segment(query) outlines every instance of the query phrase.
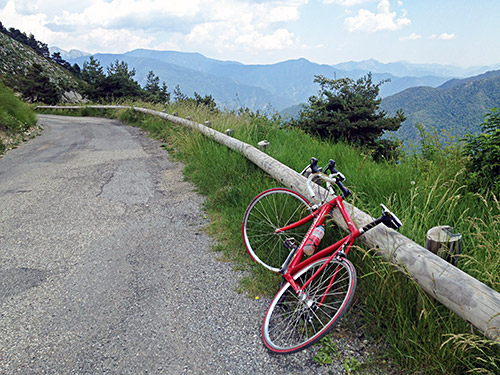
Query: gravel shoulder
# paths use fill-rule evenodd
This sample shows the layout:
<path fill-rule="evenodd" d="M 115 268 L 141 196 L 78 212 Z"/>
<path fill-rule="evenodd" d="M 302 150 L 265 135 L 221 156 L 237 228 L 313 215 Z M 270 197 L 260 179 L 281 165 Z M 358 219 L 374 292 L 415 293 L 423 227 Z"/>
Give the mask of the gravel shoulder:
<path fill-rule="evenodd" d="M 250 374 L 343 374 L 344 370 L 339 360 L 329 366 L 319 366 L 312 359 L 317 349 L 313 348 L 287 356 L 272 355 L 262 345 L 259 328 L 269 301 L 265 298 L 255 300 L 237 292 L 242 273 L 234 271 L 231 264 L 216 260 L 219 255 L 211 250 L 215 243 L 204 231 L 208 219 L 203 212 L 203 200 L 182 177 L 182 164 L 171 161 L 159 143 L 147 137 L 141 130 L 123 125 L 114 120 L 40 115 L 39 122 L 45 127 L 42 135 L 7 153 L 0 161 L 0 341 L 0 374 Z M 362 342 L 363 337 L 344 337 L 338 336 L 339 353 L 359 359 L 366 358 L 367 351 Z"/>

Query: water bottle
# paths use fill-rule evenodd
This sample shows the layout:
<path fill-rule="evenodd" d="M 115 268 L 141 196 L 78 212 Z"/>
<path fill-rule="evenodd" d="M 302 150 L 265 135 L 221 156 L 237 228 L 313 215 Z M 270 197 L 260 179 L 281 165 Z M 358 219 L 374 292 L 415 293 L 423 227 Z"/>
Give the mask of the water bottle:
<path fill-rule="evenodd" d="M 323 237 L 325 233 L 325 229 L 323 225 L 319 225 L 321 226 L 316 227 L 313 232 L 312 234 L 306 242 L 306 243 L 303 249 L 304 253 L 309 256 L 313 254 Z"/>

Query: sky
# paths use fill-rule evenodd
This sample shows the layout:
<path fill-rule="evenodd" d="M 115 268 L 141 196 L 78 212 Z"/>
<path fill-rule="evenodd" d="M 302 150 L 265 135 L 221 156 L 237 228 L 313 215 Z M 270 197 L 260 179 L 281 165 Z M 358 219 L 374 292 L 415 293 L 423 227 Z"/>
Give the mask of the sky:
<path fill-rule="evenodd" d="M 214 59 L 237 61 L 248 64 L 268 64 L 290 59 L 305 58 L 316 63 L 333 64 L 349 61 L 359 61 L 373 58 L 382 62 L 407 61 L 414 63 L 436 63 L 467 67 L 500 64 L 500 0 L 215 0 L 0 0 L 0 20 L 6 28 L 14 27 L 33 36 L 52 47 L 56 46 L 68 51 L 74 49 L 92 53 L 121 53 L 139 48 L 188 52 L 197 52 Z"/>

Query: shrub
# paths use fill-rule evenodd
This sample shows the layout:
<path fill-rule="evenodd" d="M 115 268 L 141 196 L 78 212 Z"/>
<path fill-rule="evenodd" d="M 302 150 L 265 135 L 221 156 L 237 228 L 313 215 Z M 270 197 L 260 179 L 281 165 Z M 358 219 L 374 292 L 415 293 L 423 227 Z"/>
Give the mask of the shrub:
<path fill-rule="evenodd" d="M 0 81 L 0 129 L 8 133 L 16 134 L 25 131 L 30 127 L 36 123 L 36 116 L 28 106 L 15 96 L 13 91 L 5 86 Z"/>
<path fill-rule="evenodd" d="M 470 183 L 473 187 L 482 192 L 490 189 L 496 194 L 500 193 L 500 183 L 499 179 L 500 175 L 500 112 L 498 108 L 493 108 L 485 117 L 484 123 L 481 126 L 483 133 L 476 136 L 469 136 L 465 138 L 466 143 L 464 153 L 468 158 L 467 169 L 470 173 Z"/>

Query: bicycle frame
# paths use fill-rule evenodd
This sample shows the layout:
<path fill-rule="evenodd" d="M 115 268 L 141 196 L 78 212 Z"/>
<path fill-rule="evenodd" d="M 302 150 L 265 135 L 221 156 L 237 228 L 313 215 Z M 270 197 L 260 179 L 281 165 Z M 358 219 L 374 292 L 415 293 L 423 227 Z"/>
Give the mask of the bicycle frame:
<path fill-rule="evenodd" d="M 346 258 L 354 242 L 360 236 L 380 224 L 396 230 L 403 224 L 388 208 L 381 204 L 382 215 L 358 229 L 345 208 L 343 200 L 352 194 L 344 185 L 345 178 L 335 167 L 335 161 L 331 159 L 325 168 L 318 168 L 316 158 L 311 158 L 311 163 L 300 173 L 307 176 L 306 187 L 312 200 L 317 194 L 323 199 L 321 204 L 311 205 L 306 197 L 295 191 L 284 187 L 271 188 L 262 192 L 255 197 L 248 206 L 243 217 L 242 234 L 246 249 L 252 259 L 269 270 L 283 276 L 282 285 L 267 309 L 262 326 L 262 336 L 266 347 L 273 352 L 281 354 L 293 353 L 312 345 L 323 337 L 341 318 L 352 302 L 357 280 L 355 266 Z M 348 235 L 332 244 L 325 244 L 314 253 L 314 246 L 309 247 L 309 241 L 317 245 L 327 218 L 336 207 L 341 216 L 340 220 L 347 225 Z M 326 186 L 326 190 L 313 188 L 313 182 L 322 187 Z M 341 191 L 340 195 L 336 195 L 336 186 Z M 330 196 L 326 200 L 326 192 Z"/>
<path fill-rule="evenodd" d="M 355 239 L 360 236 L 360 232 L 353 222 L 344 206 L 342 196 L 340 195 L 323 204 L 317 209 L 307 216 L 296 222 L 276 230 L 275 233 L 285 232 L 300 226 L 314 219 L 314 221 L 303 240 L 295 252 L 289 264 L 281 271 L 282 275 L 291 285 L 294 290 L 299 294 L 309 283 L 313 279 L 323 270 L 330 261 L 340 253 L 347 255 Z M 304 254 L 303 249 L 307 241 L 312 234 L 315 228 L 323 224 L 329 212 L 336 207 L 339 209 L 342 216 L 347 225 L 350 234 L 306 259 L 302 260 Z M 293 275 L 298 271 L 321 258 L 329 257 L 328 261 L 300 288 L 294 280 Z"/>

